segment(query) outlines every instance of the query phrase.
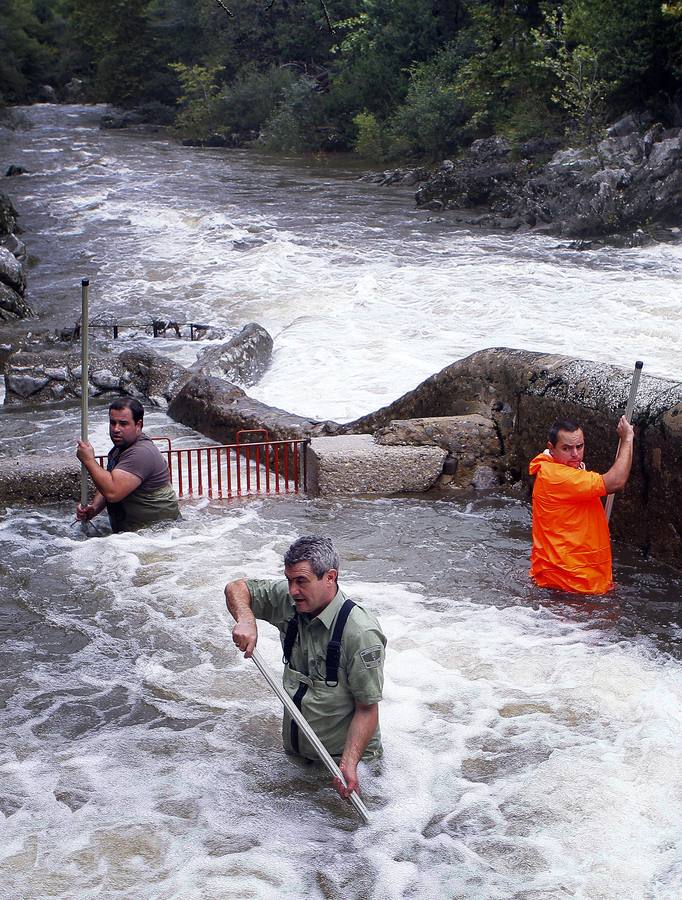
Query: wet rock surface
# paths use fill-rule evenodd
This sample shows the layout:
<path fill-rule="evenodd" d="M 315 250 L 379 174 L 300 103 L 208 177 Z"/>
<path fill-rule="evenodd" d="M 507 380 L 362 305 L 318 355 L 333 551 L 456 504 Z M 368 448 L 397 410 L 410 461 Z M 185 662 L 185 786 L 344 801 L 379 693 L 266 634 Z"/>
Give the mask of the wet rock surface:
<path fill-rule="evenodd" d="M 177 421 L 204 434 L 222 444 L 234 443 L 238 431 L 266 430 L 271 440 L 297 439 L 334 432 L 340 428 L 335 423 L 312 420 L 274 408 L 251 398 L 238 386 L 210 376 L 196 375 L 185 384 L 170 404 L 168 413 Z M 262 439 L 254 436 L 254 440 Z"/>
<path fill-rule="evenodd" d="M 224 379 L 229 375 L 245 384 L 253 384 L 266 369 L 271 357 L 272 339 L 265 329 L 253 323 L 246 326 L 225 345 L 209 349 L 190 370 L 148 347 L 128 349 L 118 353 L 113 350 L 112 343 L 101 341 L 93 345 L 89 358 L 89 396 L 99 396 L 103 394 L 128 395 L 150 402 L 157 407 L 165 408 L 186 382 L 194 376 L 219 371 Z M 62 335 L 50 334 L 30 336 L 17 348 L 11 348 L 4 358 L 6 403 L 41 403 L 81 397 L 81 349 L 79 340 L 74 340 L 75 332 Z"/>
<path fill-rule="evenodd" d="M 5 404 L 52 402 L 80 397 L 82 393 L 81 377 L 82 373 L 80 347 L 73 343 L 54 343 L 12 353 L 5 362 Z M 156 406 L 165 407 L 183 383 L 191 377 L 188 370 L 149 349 L 123 351 L 120 355 L 93 352 L 89 359 L 89 395 L 93 397 L 108 393 L 115 395 L 128 395 L 148 400 Z"/>
<path fill-rule="evenodd" d="M 31 317 L 34 315 L 27 298 L 26 267 L 26 249 L 24 244 L 17 236 L 17 213 L 10 200 L 5 194 L 0 193 L 0 323 Z"/>
<path fill-rule="evenodd" d="M 266 371 L 271 361 L 273 345 L 273 339 L 264 328 L 256 323 L 250 323 L 226 343 L 218 347 L 212 347 L 203 352 L 191 369 L 192 373 L 222 378 L 230 382 L 238 382 L 247 386 L 255 384 Z"/>

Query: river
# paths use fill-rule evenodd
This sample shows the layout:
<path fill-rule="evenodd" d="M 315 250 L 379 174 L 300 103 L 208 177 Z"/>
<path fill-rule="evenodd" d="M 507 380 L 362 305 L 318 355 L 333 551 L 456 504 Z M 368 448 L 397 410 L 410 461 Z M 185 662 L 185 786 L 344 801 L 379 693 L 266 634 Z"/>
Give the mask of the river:
<path fill-rule="evenodd" d="M 227 504 L 201 500 L 183 503 L 183 520 L 169 530 L 100 537 L 73 527 L 73 503 L 0 512 L 1 565 L 0 810 L 4 817 L 0 867 L 3 898 L 276 898 L 542 900 L 672 900 L 682 895 L 682 628 L 679 575 L 616 544 L 616 587 L 609 596 L 585 601 L 533 588 L 527 579 L 530 514 L 526 501 L 502 493 L 437 501 L 426 497 L 340 500 L 273 499 Z M 548 236 L 491 234 L 452 228 L 446 217 L 413 210 L 409 191 L 367 185 L 335 159 L 277 159 L 250 152 L 184 148 L 163 137 L 98 130 L 100 108 L 43 106 L 21 111 L 17 129 L 0 131 L 0 165 L 23 165 L 31 174 L 3 181 L 18 210 L 33 260 L 29 278 L 40 327 L 59 328 L 78 318 L 81 277 L 90 277 L 92 312 L 124 320 L 158 317 L 235 328 L 256 320 L 275 338 L 274 364 L 250 394 L 296 413 L 347 420 L 387 403 L 454 359 L 490 345 L 556 351 L 628 366 L 641 357 L 650 373 L 679 379 L 680 245 L 577 251 Z M 325 771 L 293 764 L 279 749 L 279 702 L 231 644 L 221 590 L 229 578 L 278 575 L 283 551 L 297 534 L 329 533 L 340 549 L 342 586 L 376 612 L 388 637 L 385 696 L 381 706 L 385 757 L 362 771 L 363 796 L 373 821 L 365 827 L 329 788 Z M 67 406 L 0 412 L 0 452 L 72 452 L 78 411 Z M 158 338 L 153 345 L 188 363 L 200 344 Z M 274 630 L 263 625 L 259 647 L 274 670 L 282 665 Z M 193 436 L 155 410 L 148 425 L 190 442 Z M 93 443 L 105 449 L 104 406 L 93 412 Z"/>

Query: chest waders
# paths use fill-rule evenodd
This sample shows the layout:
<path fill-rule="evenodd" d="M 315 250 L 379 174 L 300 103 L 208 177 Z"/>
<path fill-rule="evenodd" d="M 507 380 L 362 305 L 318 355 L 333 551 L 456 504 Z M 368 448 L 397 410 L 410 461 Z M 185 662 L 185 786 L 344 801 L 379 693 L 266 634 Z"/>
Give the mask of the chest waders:
<path fill-rule="evenodd" d="M 352 600 L 346 599 L 337 616 L 331 638 L 328 644 L 326 654 L 326 668 L 325 683 L 327 687 L 338 687 L 338 672 L 341 655 L 341 641 L 346 622 L 355 604 Z M 290 656 L 298 634 L 298 614 L 295 614 L 288 622 L 283 649 L 283 662 L 288 666 L 290 662 Z M 300 682 L 297 690 L 292 699 L 298 710 L 302 712 L 302 701 L 309 687 L 308 683 Z M 290 733 L 290 738 L 292 747 L 296 753 L 300 753 L 299 742 L 299 726 L 292 718 Z"/>

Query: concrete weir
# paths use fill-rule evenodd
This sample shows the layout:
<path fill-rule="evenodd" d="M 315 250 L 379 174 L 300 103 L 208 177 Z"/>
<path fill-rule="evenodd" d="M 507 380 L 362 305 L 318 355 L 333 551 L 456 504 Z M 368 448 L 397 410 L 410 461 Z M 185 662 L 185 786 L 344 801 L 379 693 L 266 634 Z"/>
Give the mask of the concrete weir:
<path fill-rule="evenodd" d="M 370 494 L 387 495 L 408 492 L 423 492 L 432 488 L 442 473 L 446 450 L 433 446 L 387 446 L 376 443 L 371 434 L 313 438 L 307 448 L 308 493 L 312 496 L 333 496 L 353 494 Z"/>
<path fill-rule="evenodd" d="M 555 419 L 570 418 L 582 425 L 586 435 L 586 466 L 603 474 L 612 464 L 617 446 L 616 423 L 626 406 L 633 370 L 568 357 L 506 348 L 485 349 L 450 365 L 386 407 L 346 424 L 302 418 L 253 400 L 242 389 L 222 379 L 200 375 L 168 379 L 169 415 L 220 443 L 232 443 L 238 430 L 267 429 L 271 440 L 311 438 L 308 460 L 308 491 L 315 496 L 336 496 L 356 494 L 384 495 L 440 489 L 471 490 L 513 486 L 530 498 L 528 460 L 545 447 L 548 428 Z M 612 536 L 682 570 L 682 383 L 647 375 L 646 360 L 632 419 L 636 429 L 635 452 L 631 477 L 615 505 L 611 523 Z M 76 499 L 73 485 L 78 467 L 50 456 L 35 464 L 28 459 L 5 461 L 0 468 L 0 504 Z"/>

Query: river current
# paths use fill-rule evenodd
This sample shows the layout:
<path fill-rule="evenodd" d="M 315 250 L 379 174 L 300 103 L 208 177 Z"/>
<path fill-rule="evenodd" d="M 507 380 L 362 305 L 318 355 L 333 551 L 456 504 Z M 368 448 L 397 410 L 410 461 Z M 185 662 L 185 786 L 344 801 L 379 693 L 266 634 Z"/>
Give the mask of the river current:
<path fill-rule="evenodd" d="M 493 494 L 436 501 L 427 497 L 341 500 L 272 499 L 233 503 L 185 501 L 182 521 L 168 530 L 102 536 L 73 527 L 73 502 L 1 512 L 0 687 L 0 883 L 7 898 L 277 898 L 539 900 L 672 900 L 682 895 L 682 635 L 679 574 L 615 545 L 616 588 L 608 597 L 582 600 L 533 588 L 527 580 L 530 515 L 524 498 Z M 162 318 L 235 328 L 256 320 L 275 337 L 274 364 L 250 394 L 296 413 L 347 420 L 389 402 L 453 360 L 485 346 L 508 346 L 566 353 L 628 366 L 641 357 L 648 373 L 679 378 L 680 245 L 576 251 L 547 236 L 488 234 L 453 228 L 446 217 L 413 210 L 409 191 L 365 185 L 335 159 L 276 159 L 250 152 L 184 148 L 162 136 L 99 131 L 101 108 L 42 106 L 18 111 L 18 128 L 0 131 L 0 166 L 21 165 L 30 173 L 3 183 L 19 211 L 32 261 L 30 295 L 42 329 L 74 324 L 80 310 L 80 278 L 91 278 L 91 312 L 122 321 Z M 388 638 L 385 696 L 380 708 L 385 756 L 362 771 L 363 796 L 373 821 L 365 827 L 330 788 L 325 770 L 293 764 L 279 748 L 280 707 L 254 667 L 234 650 L 221 594 L 225 581 L 246 575 L 275 577 L 287 545 L 300 533 L 330 533 L 340 550 L 343 588 L 378 614 Z M 77 409 L 54 406 L 0 411 L 0 452 L 5 458 L 20 452 L 72 452 L 78 429 Z M 177 358 L 191 362 L 200 344 L 130 334 Z M 263 625 L 259 646 L 273 670 L 282 668 L 275 630 Z M 147 427 L 192 442 L 192 435 L 155 410 Z M 106 450 L 105 407 L 93 409 L 92 443 Z"/>

